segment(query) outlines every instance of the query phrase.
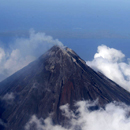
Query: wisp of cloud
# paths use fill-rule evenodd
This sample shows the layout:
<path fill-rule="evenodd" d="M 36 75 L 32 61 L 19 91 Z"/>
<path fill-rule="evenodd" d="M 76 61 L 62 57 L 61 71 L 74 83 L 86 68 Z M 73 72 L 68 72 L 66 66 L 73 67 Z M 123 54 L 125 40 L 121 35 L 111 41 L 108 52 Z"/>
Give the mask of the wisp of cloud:
<path fill-rule="evenodd" d="M 13 43 L 11 43 L 10 47 L 7 53 L 3 48 L 0 48 L 0 81 L 1 81 L 12 74 L 19 70 L 30 63 L 30 62 L 34 60 L 44 53 L 54 45 L 56 45 L 63 46 L 63 45 L 58 39 L 54 39 L 50 36 L 48 36 L 44 33 L 39 32 L 37 33 L 32 29 L 31 31 L 30 29 L 30 34 L 28 38 L 19 38 L 15 39 Z"/>

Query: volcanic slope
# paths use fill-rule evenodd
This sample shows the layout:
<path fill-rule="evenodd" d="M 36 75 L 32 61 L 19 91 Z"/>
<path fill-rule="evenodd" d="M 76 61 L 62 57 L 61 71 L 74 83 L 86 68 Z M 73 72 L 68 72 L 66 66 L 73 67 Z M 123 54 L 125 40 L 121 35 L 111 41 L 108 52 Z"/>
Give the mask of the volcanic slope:
<path fill-rule="evenodd" d="M 125 90 L 115 83 L 103 75 L 99 73 L 97 73 L 88 66 L 86 64 L 74 51 L 66 47 L 66 48 L 61 47 L 57 46 L 53 46 L 52 48 L 36 60 L 0 83 L 0 129 L 11 130 L 24 130 L 26 123 L 28 122 L 32 115 L 36 115 L 38 118 L 42 118 L 44 119 L 48 117 L 50 113 L 53 113 L 52 117 L 54 124 L 60 124 L 65 127 L 66 123 L 66 118 L 63 117 L 59 108 L 62 105 L 68 103 L 73 111 L 74 109 L 74 105 L 75 101 L 86 100 L 96 100 L 98 97 L 99 106 L 103 106 L 108 103 L 115 101 L 123 102 L 130 105 L 130 93 Z"/>

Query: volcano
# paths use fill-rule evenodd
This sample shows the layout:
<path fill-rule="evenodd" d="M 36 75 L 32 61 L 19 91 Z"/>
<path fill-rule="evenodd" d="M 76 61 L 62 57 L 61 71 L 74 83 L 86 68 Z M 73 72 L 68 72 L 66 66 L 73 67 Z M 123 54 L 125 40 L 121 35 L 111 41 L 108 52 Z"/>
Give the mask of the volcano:
<path fill-rule="evenodd" d="M 65 127 L 67 120 L 63 116 L 61 112 L 60 107 L 61 106 L 68 103 L 70 105 L 70 109 L 73 110 L 75 109 L 74 105 L 76 101 L 86 100 L 90 100 L 92 101 L 98 99 L 98 105 L 102 107 L 106 104 L 114 101 L 123 102 L 130 106 L 130 93 L 125 90 L 117 84 L 112 81 L 106 77 L 102 74 L 96 72 L 88 66 L 86 64 L 74 51 L 69 48 L 65 47 L 53 46 L 51 49 L 34 61 L 27 66 L 17 72 L 0 83 L 0 129 L 7 130 L 24 130 L 27 122 L 28 122 L 32 115 L 36 115 L 38 118 L 42 118 L 44 119 L 48 117 L 51 112 L 52 114 L 52 119 L 54 124 L 59 124 Z"/>

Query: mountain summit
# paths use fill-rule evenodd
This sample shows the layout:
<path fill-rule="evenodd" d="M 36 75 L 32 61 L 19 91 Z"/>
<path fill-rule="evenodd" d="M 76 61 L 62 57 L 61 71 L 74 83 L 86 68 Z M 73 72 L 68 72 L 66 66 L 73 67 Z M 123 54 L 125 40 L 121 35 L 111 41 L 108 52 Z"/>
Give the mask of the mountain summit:
<path fill-rule="evenodd" d="M 99 106 L 103 106 L 108 103 L 115 101 L 123 102 L 130 105 L 130 93 L 125 90 L 115 83 L 100 73 L 97 73 L 88 66 L 86 64 L 74 51 L 66 47 L 53 46 L 51 49 L 41 56 L 36 60 L 6 79 L 0 83 L 0 128 L 7 130 L 24 130 L 27 122 L 28 122 L 32 115 L 36 115 L 38 118 L 42 118 L 44 119 L 48 117 L 50 113 L 52 113 L 52 117 L 54 124 L 66 125 L 66 118 L 63 117 L 59 108 L 60 106 L 68 103 L 73 111 L 75 109 L 74 106 L 75 101 L 86 100 L 94 100 L 98 99 L 99 103 Z"/>

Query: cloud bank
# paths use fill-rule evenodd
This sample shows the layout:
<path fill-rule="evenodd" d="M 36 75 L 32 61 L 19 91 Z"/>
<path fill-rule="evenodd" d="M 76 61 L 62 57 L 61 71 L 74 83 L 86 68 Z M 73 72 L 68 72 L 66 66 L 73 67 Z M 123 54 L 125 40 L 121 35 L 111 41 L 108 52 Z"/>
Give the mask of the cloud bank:
<path fill-rule="evenodd" d="M 127 62 L 128 63 L 124 62 L 123 61 L 125 57 L 125 55 L 119 50 L 113 49 L 115 48 L 110 48 L 104 45 L 100 45 L 102 46 L 98 46 L 97 52 L 94 56 L 94 59 L 92 61 L 88 61 L 86 62 L 87 64 L 88 65 L 93 68 L 93 69 L 102 73 L 109 78 L 114 81 L 125 89 L 130 92 L 130 60 L 128 57 Z"/>
<path fill-rule="evenodd" d="M 93 106 L 96 106 L 97 102 L 98 101 L 93 102 L 87 101 L 80 101 L 76 103 L 77 108 L 78 106 L 77 112 L 79 113 L 78 115 L 73 113 L 69 108 L 69 105 L 67 104 L 61 107 L 62 112 L 63 110 L 63 115 L 67 117 L 70 121 L 71 126 L 69 127 L 71 128 L 65 128 L 59 125 L 53 125 L 53 124 L 50 117 L 49 117 L 44 120 L 42 119 L 43 118 L 39 119 L 34 115 L 33 115 L 25 127 L 25 130 L 31 130 L 32 126 L 37 130 L 123 130 L 129 130 L 130 128 L 130 117 L 127 115 L 129 115 L 130 107 L 122 103 L 118 103 L 116 102 L 107 104 L 104 109 L 102 108 L 97 109 L 99 110 L 91 111 L 89 108 Z M 69 117 L 68 115 L 69 113 Z"/>
<path fill-rule="evenodd" d="M 8 50 L 6 51 L 4 48 L 0 47 L 0 81 L 1 81 L 15 72 L 22 68 L 41 55 L 50 48 L 54 45 L 58 45 L 60 46 L 64 45 L 57 39 L 54 39 L 50 36 L 48 36 L 44 33 L 39 33 L 41 32 L 36 33 L 33 29 L 31 31 L 30 29 L 30 34 L 28 38 L 19 38 L 15 39 L 13 43 L 10 43 L 10 46 Z"/>
<path fill-rule="evenodd" d="M 2 100 L 4 100 L 9 101 L 14 99 L 15 97 L 13 93 L 11 92 L 12 93 L 7 93 L 3 96 Z"/>

